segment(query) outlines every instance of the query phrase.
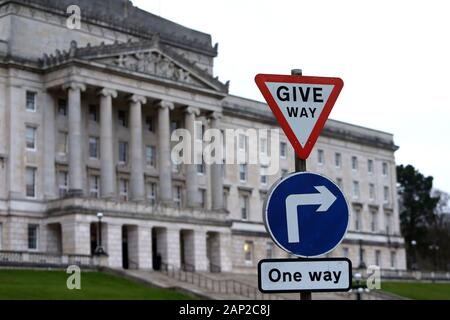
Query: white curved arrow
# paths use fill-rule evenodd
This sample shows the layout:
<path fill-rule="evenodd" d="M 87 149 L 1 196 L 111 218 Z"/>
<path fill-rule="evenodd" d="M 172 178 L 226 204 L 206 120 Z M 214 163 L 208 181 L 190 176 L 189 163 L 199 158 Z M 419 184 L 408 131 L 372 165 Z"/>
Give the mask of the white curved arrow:
<path fill-rule="evenodd" d="M 324 212 L 328 210 L 335 201 L 337 199 L 335 195 L 328 190 L 325 186 L 315 186 L 315 189 L 320 193 L 304 194 L 292 194 L 287 197 L 285 202 L 286 204 L 286 213 L 288 236 L 288 243 L 299 243 L 299 234 L 298 215 L 297 206 L 308 205 L 321 205 L 317 208 L 316 212 Z"/>

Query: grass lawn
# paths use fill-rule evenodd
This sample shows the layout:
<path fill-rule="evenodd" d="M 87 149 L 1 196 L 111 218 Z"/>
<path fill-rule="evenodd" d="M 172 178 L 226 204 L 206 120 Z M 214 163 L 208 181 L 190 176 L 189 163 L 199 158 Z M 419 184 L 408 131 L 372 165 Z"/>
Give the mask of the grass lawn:
<path fill-rule="evenodd" d="M 174 300 L 193 299 L 193 297 L 187 295 L 176 291 L 153 288 L 112 275 L 99 272 L 81 272 L 81 290 L 71 290 L 67 289 L 66 282 L 70 275 L 62 271 L 8 270 L 0 270 L 0 300 L 24 299 L 25 300 L 71 300 L 75 299 L 86 300 L 152 300 L 156 299 L 169 300 Z"/>
<path fill-rule="evenodd" d="M 435 283 L 413 282 L 382 282 L 381 286 L 382 290 L 389 292 L 408 298 L 412 299 L 425 300 L 450 300 L 450 283 Z"/>

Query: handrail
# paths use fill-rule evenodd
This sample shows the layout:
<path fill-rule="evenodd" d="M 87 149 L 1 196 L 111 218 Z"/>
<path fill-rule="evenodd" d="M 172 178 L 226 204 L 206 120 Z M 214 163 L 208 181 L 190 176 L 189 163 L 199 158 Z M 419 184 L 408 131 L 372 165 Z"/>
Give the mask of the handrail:
<path fill-rule="evenodd" d="M 256 287 L 233 279 L 216 279 L 197 272 L 183 270 L 165 262 L 161 262 L 161 272 L 174 279 L 195 285 L 200 288 L 208 290 L 215 293 L 224 294 L 234 294 L 246 297 L 247 298 L 255 300 L 263 300 L 267 299 L 276 300 L 283 300 L 285 297 L 273 294 L 262 294 Z"/>

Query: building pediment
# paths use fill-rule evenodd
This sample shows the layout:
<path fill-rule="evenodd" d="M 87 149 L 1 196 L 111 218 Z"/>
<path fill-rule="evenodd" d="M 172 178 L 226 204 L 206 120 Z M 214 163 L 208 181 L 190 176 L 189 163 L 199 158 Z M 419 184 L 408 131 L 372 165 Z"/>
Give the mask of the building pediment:
<path fill-rule="evenodd" d="M 223 93 L 227 93 L 228 89 L 229 83 L 224 84 L 196 65 L 166 46 L 162 45 L 157 37 L 150 41 L 145 41 L 121 43 L 116 43 L 108 45 L 102 44 L 98 46 L 92 46 L 88 44 L 86 47 L 78 47 L 75 41 L 72 42 L 71 47 L 69 51 L 58 51 L 53 55 L 45 55 L 40 61 L 43 68 L 49 68 L 69 61 L 75 59 L 90 62 L 125 71 L 135 72 L 183 84 L 217 91 Z"/>

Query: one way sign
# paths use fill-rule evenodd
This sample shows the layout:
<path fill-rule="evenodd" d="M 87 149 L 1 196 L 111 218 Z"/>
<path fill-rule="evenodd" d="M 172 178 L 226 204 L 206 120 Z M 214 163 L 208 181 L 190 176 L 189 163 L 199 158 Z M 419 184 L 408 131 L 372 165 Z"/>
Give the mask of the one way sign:
<path fill-rule="evenodd" d="M 255 78 L 256 83 L 268 104 L 299 157 L 305 160 L 307 159 L 343 87 L 343 82 L 340 78 L 318 77 L 286 75 L 258 74 Z"/>

